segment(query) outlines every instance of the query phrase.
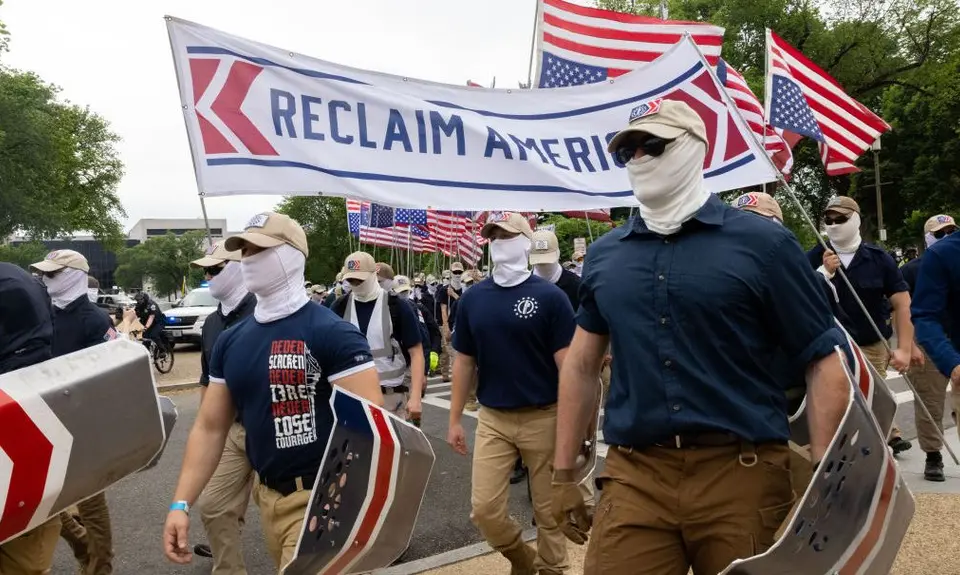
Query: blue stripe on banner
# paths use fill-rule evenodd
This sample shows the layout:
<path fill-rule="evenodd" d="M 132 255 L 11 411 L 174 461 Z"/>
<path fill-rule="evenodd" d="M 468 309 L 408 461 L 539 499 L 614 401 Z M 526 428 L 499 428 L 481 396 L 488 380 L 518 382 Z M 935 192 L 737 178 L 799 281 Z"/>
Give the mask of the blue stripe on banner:
<path fill-rule="evenodd" d="M 633 195 L 632 190 L 602 193 L 593 193 L 556 186 L 530 185 L 515 185 L 472 182 L 463 182 L 417 178 L 380 174 L 336 170 L 299 162 L 250 158 L 214 158 L 206 160 L 208 166 L 251 165 L 266 167 L 277 167 L 296 168 L 317 171 L 340 178 L 379 181 L 398 183 L 411 183 L 442 187 L 504 191 L 548 193 L 572 193 L 589 196 L 600 197 L 624 197 Z"/>
<path fill-rule="evenodd" d="M 723 166 L 709 172 L 704 172 L 704 178 L 706 179 L 721 175 L 754 161 L 756 157 L 752 152 L 742 158 Z"/>
<path fill-rule="evenodd" d="M 548 120 L 578 116 L 621 106 L 649 99 L 682 83 L 698 72 L 703 68 L 702 62 L 698 61 L 695 65 L 676 78 L 656 88 L 641 94 L 619 100 L 573 110 L 541 114 L 507 114 L 485 110 L 472 109 L 448 102 L 427 100 L 427 102 L 439 107 L 473 112 L 481 116 L 517 120 Z M 347 77 L 306 69 L 285 66 L 263 58 L 248 56 L 227 49 L 205 46 L 188 46 L 186 51 L 190 54 L 225 55 L 233 56 L 263 66 L 276 67 L 310 77 L 344 82 L 361 85 L 370 85 L 364 82 Z"/>

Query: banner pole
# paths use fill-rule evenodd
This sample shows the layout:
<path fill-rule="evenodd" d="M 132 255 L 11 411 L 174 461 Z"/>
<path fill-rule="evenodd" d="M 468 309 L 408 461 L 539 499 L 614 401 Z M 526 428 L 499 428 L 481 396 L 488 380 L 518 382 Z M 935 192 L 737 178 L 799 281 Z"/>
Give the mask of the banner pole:
<path fill-rule="evenodd" d="M 537 60 L 536 55 L 536 49 L 538 42 L 538 31 L 543 7 L 542 0 L 536 0 L 536 6 L 533 30 L 532 34 L 530 50 L 530 57 L 528 65 L 528 76 L 527 89 L 532 89 L 532 80 L 534 73 L 534 64 Z"/>
<path fill-rule="evenodd" d="M 773 170 L 781 187 L 786 190 L 788 195 L 799 210 L 805 221 L 813 231 L 818 242 L 825 250 L 830 250 L 814 221 L 783 174 L 776 166 L 771 157 L 764 151 L 762 156 Z M 915 405 L 919 404 L 923 416 L 931 423 L 933 428 L 956 465 L 960 465 L 960 461 L 944 437 L 938 425 L 921 399 L 905 371 L 900 374 L 913 395 Z M 888 354 L 892 354 L 892 349 L 872 318 L 859 295 L 841 265 L 837 272 L 855 300 Z M 720 90 L 728 109 L 738 117 L 743 125 L 747 124 L 725 89 Z M 700 50 L 689 34 L 685 32 L 684 37 L 693 44 L 708 72 L 716 82 L 715 73 Z M 882 377 L 886 374 L 878 374 Z"/>
<path fill-rule="evenodd" d="M 590 219 L 587 211 L 584 211 L 584 214 L 586 221 L 591 244 L 594 240 L 592 232 L 592 229 L 590 225 Z"/>
<path fill-rule="evenodd" d="M 207 237 L 208 247 L 212 247 L 213 245 L 212 235 L 209 223 L 207 212 L 205 206 L 204 197 L 201 193 L 199 196 Z"/>

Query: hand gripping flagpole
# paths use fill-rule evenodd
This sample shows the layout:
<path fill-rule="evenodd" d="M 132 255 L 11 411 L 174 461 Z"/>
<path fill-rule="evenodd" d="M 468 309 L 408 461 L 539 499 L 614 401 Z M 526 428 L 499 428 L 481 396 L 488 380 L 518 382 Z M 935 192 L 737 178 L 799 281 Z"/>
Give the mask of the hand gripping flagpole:
<path fill-rule="evenodd" d="M 809 226 L 813 230 L 818 242 L 825 250 L 830 250 L 817 226 L 780 170 L 776 166 L 771 157 L 763 151 L 760 155 L 770 166 L 777 177 L 778 182 L 787 192 Z M 913 395 L 915 405 L 919 404 L 923 416 L 933 424 L 933 428 L 941 442 L 948 452 L 956 465 L 960 466 L 960 461 L 941 432 L 939 424 L 934 419 L 905 372 L 901 372 L 901 376 Z M 684 32 L 684 39 L 693 44 L 704 66 L 720 87 L 720 92 L 728 109 L 740 119 L 741 126 L 748 125 L 724 87 L 720 83 L 714 71 L 688 32 Z M 882 343 L 887 353 L 892 355 L 892 349 L 882 334 L 841 266 L 836 270 L 859 306 L 859 307 Z"/>

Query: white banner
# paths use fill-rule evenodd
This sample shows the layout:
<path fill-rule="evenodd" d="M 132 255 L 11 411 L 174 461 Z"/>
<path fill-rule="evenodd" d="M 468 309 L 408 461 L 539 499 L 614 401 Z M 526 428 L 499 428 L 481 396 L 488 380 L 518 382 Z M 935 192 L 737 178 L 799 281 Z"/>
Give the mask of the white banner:
<path fill-rule="evenodd" d="M 684 39 L 660 59 L 636 71 L 601 84 L 542 90 L 490 90 L 440 84 L 346 67 L 261 44 L 189 22 L 168 17 L 168 27 L 199 189 L 206 196 L 257 194 L 330 195 L 362 199 L 391 206 L 459 210 L 559 211 L 636 205 L 625 171 L 605 149 L 606 142 L 626 124 L 633 108 L 660 97 L 687 101 L 704 119 L 711 144 L 704 170 L 707 184 L 714 193 L 776 180 L 775 172 L 741 118 L 731 111 L 718 81 L 691 41 Z"/>

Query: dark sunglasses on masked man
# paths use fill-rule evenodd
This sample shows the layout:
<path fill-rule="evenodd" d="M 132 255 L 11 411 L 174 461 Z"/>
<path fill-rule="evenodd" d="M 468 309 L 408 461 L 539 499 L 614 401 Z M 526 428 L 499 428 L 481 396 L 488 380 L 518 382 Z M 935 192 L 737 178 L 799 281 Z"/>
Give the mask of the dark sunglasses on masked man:
<path fill-rule="evenodd" d="M 209 267 L 204 268 L 204 273 L 212 277 L 216 276 L 222 271 L 225 266 L 221 265 Z"/>
<path fill-rule="evenodd" d="M 932 233 L 933 237 L 939 240 L 946 236 L 953 234 L 957 229 L 956 227 L 949 226 L 933 232 Z"/>
<path fill-rule="evenodd" d="M 667 145 L 674 140 L 666 139 L 651 135 L 646 135 L 642 138 L 637 138 L 626 141 L 616 149 L 615 156 L 618 162 L 625 164 L 634 157 L 638 149 L 642 150 L 646 155 L 657 157 L 661 156 L 664 152 Z"/>
<path fill-rule="evenodd" d="M 846 223 L 849 219 L 849 217 L 844 215 L 826 215 L 824 218 L 824 223 L 827 225 L 837 225 Z"/>

